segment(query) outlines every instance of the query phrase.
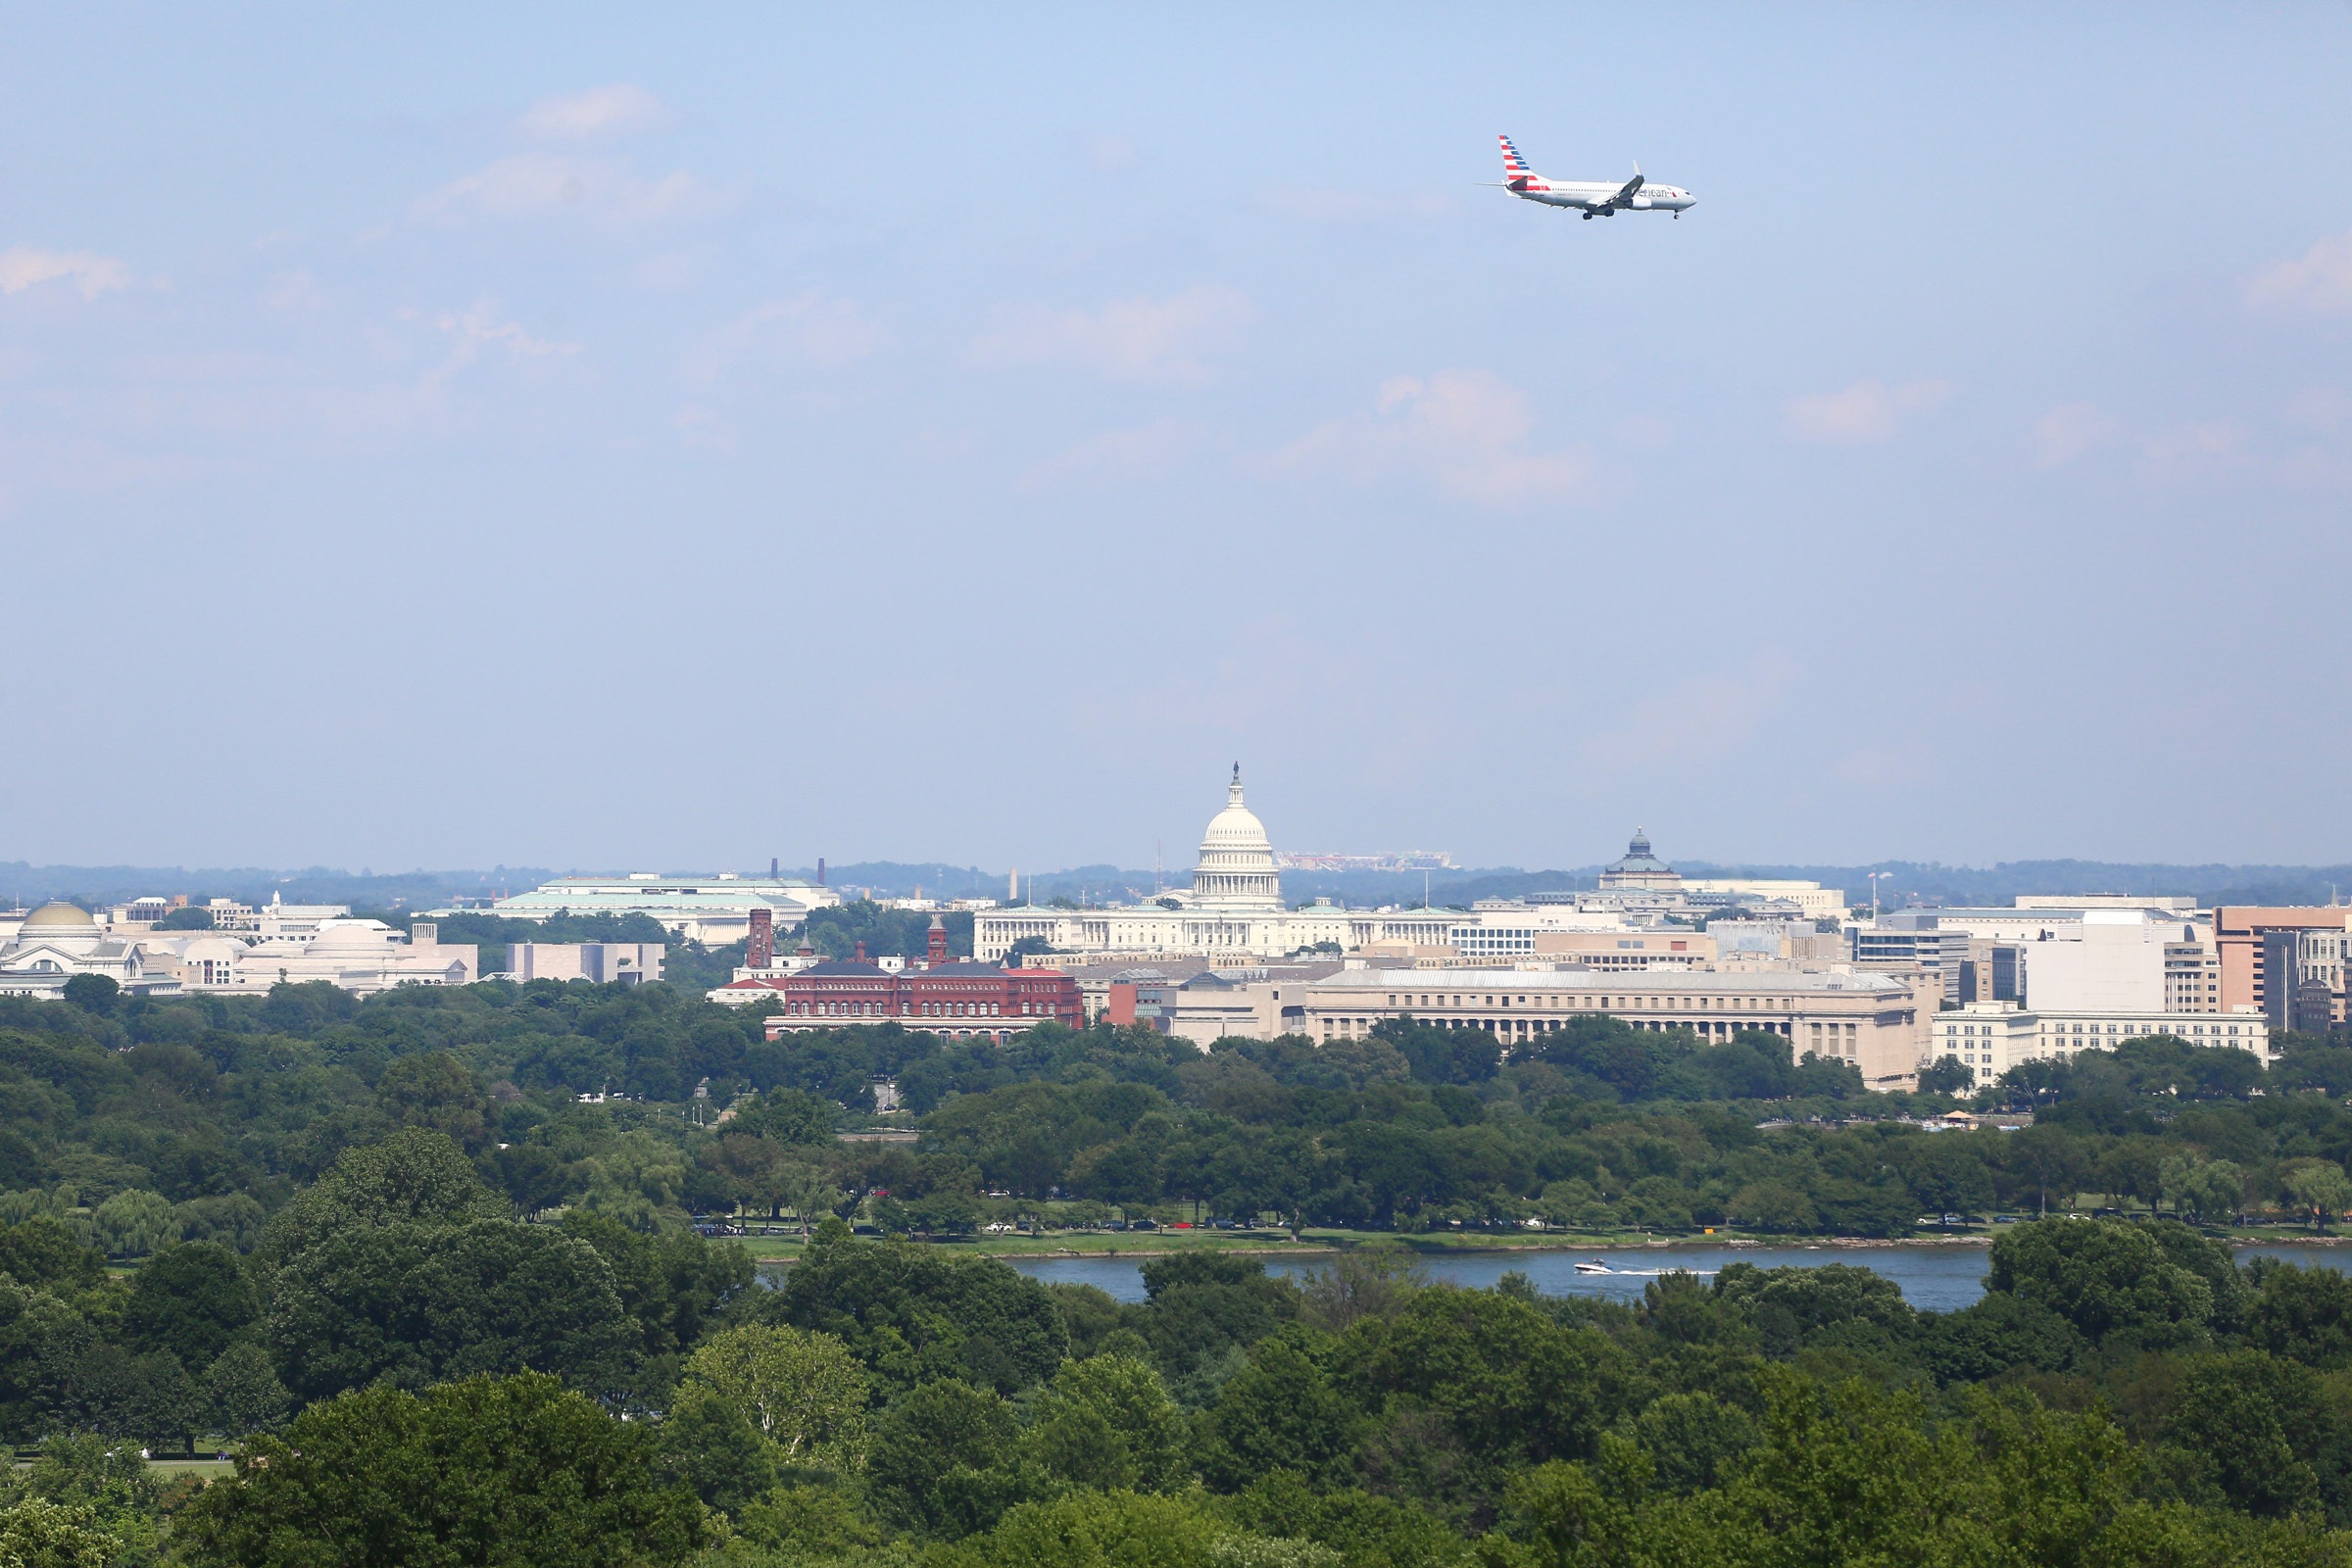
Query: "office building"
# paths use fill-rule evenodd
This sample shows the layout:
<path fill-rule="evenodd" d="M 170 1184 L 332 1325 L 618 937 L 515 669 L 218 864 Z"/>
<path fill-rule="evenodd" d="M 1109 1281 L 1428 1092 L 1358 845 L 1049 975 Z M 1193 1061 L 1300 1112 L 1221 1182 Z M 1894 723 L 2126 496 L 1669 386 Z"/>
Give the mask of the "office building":
<path fill-rule="evenodd" d="M 2328 1021 L 2338 1024 L 2346 1021 L 2342 950 L 2352 909 L 2340 906 L 2225 906 L 2214 910 L 2213 932 L 2218 960 L 2221 1004 L 2226 1012 L 2249 1005 L 2261 1010 L 2274 1030 L 2294 1027 L 2298 988 L 2308 984 L 2328 987 Z M 2317 1023 L 2316 1009 L 2307 1003 L 2300 1008 L 2304 1022 Z M 2307 944 L 2299 939 L 2303 933 L 2315 938 Z"/>
<path fill-rule="evenodd" d="M 1967 929 L 1942 926 L 1938 911 L 1907 910 L 1886 912 L 1876 921 L 1847 928 L 1850 957 L 1855 967 L 1875 972 L 1918 976 L 1935 991 L 1935 1000 L 1928 1004 L 1930 1010 L 1957 997 L 1961 987 L 1963 966 L 1970 957 L 1971 934 Z"/>
<path fill-rule="evenodd" d="M 583 981 L 632 986 L 661 980 L 665 949 L 662 944 L 577 943 L 518 943 L 509 945 L 506 971 L 502 977 L 521 984 L 535 980 Z"/>
<path fill-rule="evenodd" d="M 2136 908 L 2089 908 L 2071 929 L 2021 947 L 2025 962 L 2024 1003 L 2038 1011 L 2162 1014 L 2166 1009 L 2166 957 L 2168 943 L 2179 938 L 2183 928 L 2177 922 L 2155 924 Z"/>
<path fill-rule="evenodd" d="M 2250 1008 L 2231 1013 L 2170 1013 L 2156 1008 L 2126 1014 L 2026 1008 L 2007 1002 L 1973 1003 L 1936 1015 L 1932 1025 L 1934 1057 L 1955 1056 L 1984 1085 L 2024 1061 L 2068 1057 L 2084 1049 L 2112 1049 L 2130 1039 L 2169 1034 L 2198 1045 L 2249 1051 L 2267 1063 L 2270 1058 L 2268 1028 L 2260 1013 Z"/>

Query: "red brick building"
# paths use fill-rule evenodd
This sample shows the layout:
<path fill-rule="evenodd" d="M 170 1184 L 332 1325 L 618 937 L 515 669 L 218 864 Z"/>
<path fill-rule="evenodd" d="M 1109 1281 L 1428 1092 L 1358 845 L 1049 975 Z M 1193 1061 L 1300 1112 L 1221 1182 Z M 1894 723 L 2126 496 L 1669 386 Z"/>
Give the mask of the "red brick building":
<path fill-rule="evenodd" d="M 948 1036 L 1003 1039 L 1048 1020 L 1083 1029 L 1083 1006 L 1075 979 L 1057 969 L 1008 968 L 949 957 L 945 928 L 935 919 L 930 935 L 928 963 L 891 971 L 859 955 L 849 960 L 825 960 L 781 977 L 737 981 L 724 990 L 760 990 L 773 995 L 781 1005 L 763 1021 L 767 1039 L 808 1030 L 896 1021 L 906 1028 Z"/>

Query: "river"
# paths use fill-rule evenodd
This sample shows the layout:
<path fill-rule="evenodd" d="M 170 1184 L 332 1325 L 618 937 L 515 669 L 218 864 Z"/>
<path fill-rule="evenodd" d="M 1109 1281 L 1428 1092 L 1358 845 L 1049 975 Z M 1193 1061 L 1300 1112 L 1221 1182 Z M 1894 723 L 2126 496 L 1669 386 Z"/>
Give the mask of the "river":
<path fill-rule="evenodd" d="M 1519 1270 L 1544 1295 L 1591 1295 L 1630 1302 L 1639 1301 L 1648 1281 L 1660 1270 L 1687 1269 L 1708 1274 L 1735 1260 L 1762 1267 L 1814 1267 L 1835 1263 L 1869 1267 L 1894 1282 L 1915 1309 L 1946 1311 L 1968 1306 L 1983 1295 L 1987 1250 L 1977 1245 L 1792 1246 L 1692 1247 L 1426 1253 L 1421 1259 L 1432 1280 L 1472 1288 L 1492 1287 L 1506 1271 Z M 1123 1301 L 1145 1300 L 1140 1257 L 1007 1257 L 1019 1271 L 1043 1281 L 1091 1284 Z M 2240 1264 L 2260 1255 L 2352 1271 L 2352 1248 L 2265 1244 L 2233 1249 Z M 1323 1256 L 1268 1257 L 1268 1272 L 1289 1277 L 1307 1274 L 1323 1265 Z M 1574 1265 L 1596 1258 L 1617 1271 L 1609 1274 L 1579 1274 Z"/>

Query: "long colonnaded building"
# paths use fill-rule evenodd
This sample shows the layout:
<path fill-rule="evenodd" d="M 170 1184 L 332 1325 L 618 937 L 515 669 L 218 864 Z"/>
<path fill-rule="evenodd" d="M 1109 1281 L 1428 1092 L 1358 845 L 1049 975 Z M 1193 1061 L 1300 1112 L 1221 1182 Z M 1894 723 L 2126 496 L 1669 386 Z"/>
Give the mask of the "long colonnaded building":
<path fill-rule="evenodd" d="M 1854 1065 L 1874 1091 L 1910 1087 L 1926 1048 L 1928 1015 L 1912 987 L 1900 977 L 1835 967 L 1809 970 L 1666 970 L 1608 972 L 1592 969 L 1356 969 L 1333 974 L 1304 986 L 1304 1025 L 1316 1043 L 1364 1038 L 1382 1019 L 1410 1019 L 1494 1033 L 1506 1049 L 1523 1049 L 1580 1016 L 1611 1016 L 1642 1031 L 1686 1029 L 1718 1044 L 1746 1029 L 1782 1035 L 1797 1058 L 1809 1054 Z"/>

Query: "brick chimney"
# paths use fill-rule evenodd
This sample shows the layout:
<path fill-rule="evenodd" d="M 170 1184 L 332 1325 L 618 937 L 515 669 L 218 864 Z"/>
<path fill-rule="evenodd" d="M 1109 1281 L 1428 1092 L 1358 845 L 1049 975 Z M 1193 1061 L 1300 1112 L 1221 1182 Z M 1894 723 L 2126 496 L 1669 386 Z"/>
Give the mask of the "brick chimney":
<path fill-rule="evenodd" d="M 861 962 L 866 961 L 866 950 L 863 941 L 855 943 L 854 956 L 855 961 Z"/>
<path fill-rule="evenodd" d="M 929 966 L 936 968 L 943 966 L 950 961 L 948 940 L 943 917 L 934 912 L 929 925 L 927 959 Z"/>
<path fill-rule="evenodd" d="M 771 967 L 773 962 L 773 910 L 765 906 L 756 906 L 750 912 L 750 928 L 747 951 L 747 965 L 760 970 Z"/>

